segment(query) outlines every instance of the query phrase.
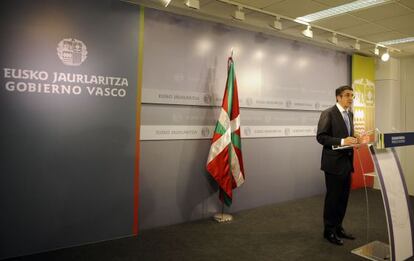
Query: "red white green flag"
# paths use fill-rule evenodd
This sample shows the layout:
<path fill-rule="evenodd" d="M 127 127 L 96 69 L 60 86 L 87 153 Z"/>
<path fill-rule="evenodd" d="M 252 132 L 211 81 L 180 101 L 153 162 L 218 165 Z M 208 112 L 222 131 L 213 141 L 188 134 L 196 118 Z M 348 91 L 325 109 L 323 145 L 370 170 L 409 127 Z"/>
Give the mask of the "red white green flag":
<path fill-rule="evenodd" d="M 240 117 L 238 95 L 237 84 L 234 69 L 234 63 L 231 57 L 228 60 L 228 73 L 225 91 L 220 115 L 216 125 L 207 162 L 207 170 L 217 183 L 220 189 L 220 199 L 229 207 L 232 202 L 232 190 L 242 185 L 245 180 L 241 149 L 240 126 Z"/>

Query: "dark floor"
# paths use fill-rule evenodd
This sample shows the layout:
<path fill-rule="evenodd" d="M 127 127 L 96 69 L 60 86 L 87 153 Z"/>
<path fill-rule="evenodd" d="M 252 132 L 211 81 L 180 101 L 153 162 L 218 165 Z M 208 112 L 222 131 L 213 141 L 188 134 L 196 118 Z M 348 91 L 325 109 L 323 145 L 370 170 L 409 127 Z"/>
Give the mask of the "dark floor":
<path fill-rule="evenodd" d="M 358 238 L 353 241 L 346 240 L 344 246 L 336 246 L 328 243 L 322 236 L 322 221 L 323 195 L 274 205 L 266 206 L 233 214 L 234 220 L 230 223 L 219 224 L 210 219 L 177 225 L 142 231 L 138 237 L 127 238 L 60 250 L 13 259 L 14 260 L 56 260 L 60 261 L 71 260 L 103 261 L 108 260 L 209 260 L 290 260 L 367 260 L 350 253 L 351 250 L 374 240 L 388 242 L 385 216 L 380 192 L 376 190 L 368 190 L 370 223 L 368 231 L 367 224 L 365 190 L 351 191 L 347 214 L 344 223 L 344 227 Z"/>

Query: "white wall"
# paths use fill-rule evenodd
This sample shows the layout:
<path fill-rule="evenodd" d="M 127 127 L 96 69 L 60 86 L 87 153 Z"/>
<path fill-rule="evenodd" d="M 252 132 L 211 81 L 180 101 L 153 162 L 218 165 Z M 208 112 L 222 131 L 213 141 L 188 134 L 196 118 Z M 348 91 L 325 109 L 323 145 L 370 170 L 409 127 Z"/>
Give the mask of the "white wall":
<path fill-rule="evenodd" d="M 395 132 L 401 130 L 400 108 L 401 100 L 401 93 L 400 70 L 400 59 L 390 58 L 389 62 L 383 62 L 379 59 L 376 60 L 376 127 L 380 129 L 383 132 Z"/>
<path fill-rule="evenodd" d="M 401 102 L 400 107 L 401 115 L 401 130 L 408 132 L 414 132 L 414 56 L 403 58 L 401 60 Z M 410 195 L 414 195 L 414 146 L 408 146 L 400 149 L 401 153 L 401 157 L 402 165 L 406 180 L 408 189 Z"/>
<path fill-rule="evenodd" d="M 384 63 L 379 58 L 376 63 L 376 127 L 383 132 L 414 132 L 414 56 L 399 59 L 391 58 L 390 61 Z M 403 147 L 397 148 L 407 185 L 409 194 L 414 196 L 414 146 Z M 373 186 L 378 188 L 377 183 Z"/>
<path fill-rule="evenodd" d="M 375 121 L 375 125 L 381 132 L 385 133 L 402 131 L 401 124 L 401 91 L 400 70 L 401 72 L 400 64 L 400 60 L 395 58 L 390 58 L 389 62 L 384 62 L 379 59 L 376 60 L 376 76 L 376 100 Z M 380 188 L 376 179 L 374 183 L 374 188 Z M 400 158 L 402 158 L 401 150 L 400 148 L 396 150 L 399 152 Z"/>

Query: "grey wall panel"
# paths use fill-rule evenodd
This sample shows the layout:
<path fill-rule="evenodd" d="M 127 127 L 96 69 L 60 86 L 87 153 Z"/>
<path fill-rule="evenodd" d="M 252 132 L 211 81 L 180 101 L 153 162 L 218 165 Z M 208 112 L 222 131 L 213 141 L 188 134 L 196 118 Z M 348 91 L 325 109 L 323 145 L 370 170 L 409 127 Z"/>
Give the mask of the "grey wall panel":
<path fill-rule="evenodd" d="M 263 205 L 306 197 L 312 195 L 321 194 L 324 190 L 324 179 L 322 173 L 319 169 L 320 165 L 320 148 L 313 137 L 306 138 L 282 138 L 260 139 L 244 139 L 242 144 L 243 148 L 243 157 L 245 164 L 246 181 L 240 188 L 236 189 L 231 210 L 236 211 Z"/>
<path fill-rule="evenodd" d="M 186 140 L 184 141 L 172 141 L 168 142 L 158 141 L 142 141 L 141 146 L 142 154 L 141 159 L 140 182 L 140 208 L 139 213 L 140 227 L 144 229 L 156 226 L 182 222 L 207 217 L 209 213 L 214 213 L 218 210 L 215 202 L 218 200 L 212 195 L 217 188 L 211 181 L 205 170 L 205 163 L 209 148 L 210 142 L 206 140 Z"/>
<path fill-rule="evenodd" d="M 138 26 L 139 11 L 137 7 L 116 0 L 66 1 L 19 1 L 2 1 L 0 12 L 0 32 L 4 46 L 0 52 L 0 123 L 0 258 L 22 255 L 92 242 L 106 240 L 132 234 L 133 218 L 133 194 L 135 148 L 135 116 L 136 106 Z M 37 92 L 23 92 L 7 90 L 6 85 L 10 81 L 23 83 L 52 84 L 54 72 L 69 74 L 114 76 L 128 78 L 127 94 L 124 98 L 88 95 L 86 87 L 119 88 L 110 84 L 89 84 L 78 81 L 59 83 L 66 85 L 78 84 L 83 91 L 78 95 Z M 66 65 L 59 58 L 57 52 L 59 42 L 67 38 L 75 38 L 83 42 L 87 50 L 87 59 L 77 66 Z M 50 76 L 48 80 L 27 79 L 7 76 L 6 68 L 46 71 Z"/>
<path fill-rule="evenodd" d="M 140 227 L 144 229 L 162 225 L 184 222 L 197 219 L 210 217 L 222 209 L 218 199 L 217 187 L 211 179 L 205 168 L 210 142 L 205 140 L 184 140 L 182 141 L 141 141 L 142 163 L 140 177 Z M 233 205 L 228 211 L 232 212 L 313 195 L 320 194 L 324 191 L 324 181 L 322 173 L 319 169 L 320 165 L 320 147 L 316 143 L 313 137 L 305 138 L 243 139 L 243 155 L 245 164 L 246 182 L 239 188 L 234 191 Z"/>

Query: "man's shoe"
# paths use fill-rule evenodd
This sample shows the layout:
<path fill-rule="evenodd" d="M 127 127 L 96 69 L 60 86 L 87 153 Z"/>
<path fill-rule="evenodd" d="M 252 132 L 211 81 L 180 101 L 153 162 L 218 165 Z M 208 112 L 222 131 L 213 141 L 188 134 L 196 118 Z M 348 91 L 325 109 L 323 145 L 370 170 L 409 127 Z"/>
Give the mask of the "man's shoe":
<path fill-rule="evenodd" d="M 355 237 L 351 234 L 346 233 L 344 229 L 339 229 L 336 234 L 339 238 L 343 238 L 353 240 L 355 240 Z"/>
<path fill-rule="evenodd" d="M 343 242 L 335 233 L 331 232 L 325 232 L 324 234 L 324 238 L 326 239 L 331 243 L 337 245 L 343 245 Z"/>

